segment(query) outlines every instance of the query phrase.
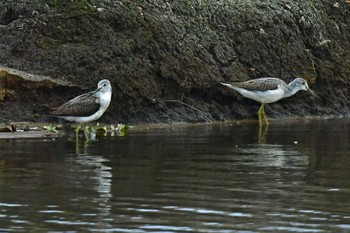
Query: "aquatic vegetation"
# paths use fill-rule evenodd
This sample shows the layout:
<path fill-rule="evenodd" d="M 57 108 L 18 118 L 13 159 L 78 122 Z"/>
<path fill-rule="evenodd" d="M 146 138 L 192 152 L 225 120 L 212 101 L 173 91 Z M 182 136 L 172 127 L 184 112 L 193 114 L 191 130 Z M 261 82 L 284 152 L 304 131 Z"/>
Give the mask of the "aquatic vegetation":
<path fill-rule="evenodd" d="M 47 125 L 43 126 L 43 129 L 49 131 L 50 132 L 57 133 L 58 132 L 57 127 L 57 126 L 50 124 L 49 125 L 45 126 Z"/>

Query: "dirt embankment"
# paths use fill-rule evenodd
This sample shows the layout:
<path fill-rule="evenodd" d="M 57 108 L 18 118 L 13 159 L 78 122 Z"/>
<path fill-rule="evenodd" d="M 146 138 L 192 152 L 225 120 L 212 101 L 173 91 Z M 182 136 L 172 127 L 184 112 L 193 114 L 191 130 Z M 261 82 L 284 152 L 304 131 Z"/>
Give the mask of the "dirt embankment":
<path fill-rule="evenodd" d="M 41 112 L 49 106 L 53 107 L 89 89 L 95 89 L 99 79 L 106 78 L 112 82 L 114 92 L 111 106 L 101 120 L 105 122 L 147 123 L 184 121 L 188 122 L 250 118 L 255 117 L 258 104 L 222 87 L 218 83 L 224 81 L 239 81 L 266 76 L 274 76 L 289 81 L 296 75 L 302 76 L 319 95 L 319 99 L 313 99 L 306 93 L 299 93 L 293 97 L 268 106 L 266 110 L 269 116 L 350 114 L 350 4 L 340 1 L 321 0 L 273 1 L 224 1 L 204 0 L 200 1 L 128 0 L 45 1 L 31 0 L 14 1 L 2 0 L 0 10 L 0 81 L 0 121 L 46 121 Z M 43 81 L 25 79 L 7 68 L 48 78 Z"/>

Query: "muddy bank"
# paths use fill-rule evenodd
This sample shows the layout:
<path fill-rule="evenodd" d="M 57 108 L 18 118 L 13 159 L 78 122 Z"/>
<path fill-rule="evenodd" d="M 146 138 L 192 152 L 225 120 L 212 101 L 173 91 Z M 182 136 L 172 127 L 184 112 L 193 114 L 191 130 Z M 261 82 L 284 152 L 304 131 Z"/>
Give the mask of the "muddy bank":
<path fill-rule="evenodd" d="M 255 118 L 259 104 L 244 98 L 222 87 L 218 83 L 224 81 L 239 81 L 266 76 L 275 76 L 290 82 L 294 74 L 305 78 L 321 98 L 313 99 L 306 93 L 299 93 L 295 96 L 267 106 L 266 111 L 270 117 L 350 114 L 350 5 L 342 1 L 263 1 L 167 1 L 159 0 L 137 1 L 126 0 L 118 1 L 101 0 L 79 1 L 50 1 L 24 0 L 20 2 L 5 0 L 0 2 L 0 64 L 5 71 L 0 72 L 0 121 L 32 121 L 41 122 L 51 120 L 41 114 L 51 107 L 56 106 L 74 96 L 95 88 L 99 79 L 108 78 L 113 86 L 113 99 L 110 107 L 102 118 L 102 122 L 150 123 L 165 122 L 197 122 L 232 119 Z M 22 78 L 24 74 L 49 78 L 40 81 Z M 8 68 L 25 73 L 12 75 Z"/>

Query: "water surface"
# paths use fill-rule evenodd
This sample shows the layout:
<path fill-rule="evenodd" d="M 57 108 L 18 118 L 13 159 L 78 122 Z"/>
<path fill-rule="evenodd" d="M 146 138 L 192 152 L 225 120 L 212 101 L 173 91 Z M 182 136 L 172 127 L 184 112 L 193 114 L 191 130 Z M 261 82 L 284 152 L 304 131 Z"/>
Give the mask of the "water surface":
<path fill-rule="evenodd" d="M 65 138 L 41 140 L 0 140 L 0 232 L 74 231 L 117 232 L 272 232 L 280 231 L 297 232 L 350 232 L 350 158 L 349 130 L 350 120 L 336 120 L 272 121 L 268 131 L 261 133 L 266 136 L 259 140 L 259 127 L 255 124 L 242 125 L 232 124 L 204 125 L 193 127 L 173 127 L 132 132 L 127 137 L 100 137 L 96 143 L 85 146 Z"/>

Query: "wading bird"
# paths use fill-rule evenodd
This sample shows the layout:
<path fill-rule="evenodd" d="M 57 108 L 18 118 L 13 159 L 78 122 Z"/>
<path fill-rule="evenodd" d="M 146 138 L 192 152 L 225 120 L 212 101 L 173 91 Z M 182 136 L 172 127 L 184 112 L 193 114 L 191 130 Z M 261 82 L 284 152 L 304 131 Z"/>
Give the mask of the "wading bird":
<path fill-rule="evenodd" d="M 275 102 L 283 98 L 289 97 L 301 90 L 308 91 L 313 95 L 316 96 L 316 95 L 309 87 L 306 81 L 302 78 L 297 78 L 288 84 L 286 84 L 283 80 L 276 78 L 267 77 L 263 78 L 255 79 L 243 82 L 231 83 L 220 83 L 223 85 L 235 90 L 245 97 L 256 101 L 261 103 L 261 107 L 259 109 L 258 113 L 260 128 L 262 125 L 262 115 L 268 127 L 269 123 L 265 114 L 264 105 L 266 104 Z"/>
<path fill-rule="evenodd" d="M 110 83 L 108 79 L 104 79 L 99 81 L 96 90 L 78 96 L 72 99 L 58 107 L 51 112 L 51 115 L 64 119 L 68 121 L 82 123 L 86 123 L 94 121 L 100 118 L 110 105 L 112 92 L 112 88 Z M 80 124 L 76 130 L 78 136 Z"/>

